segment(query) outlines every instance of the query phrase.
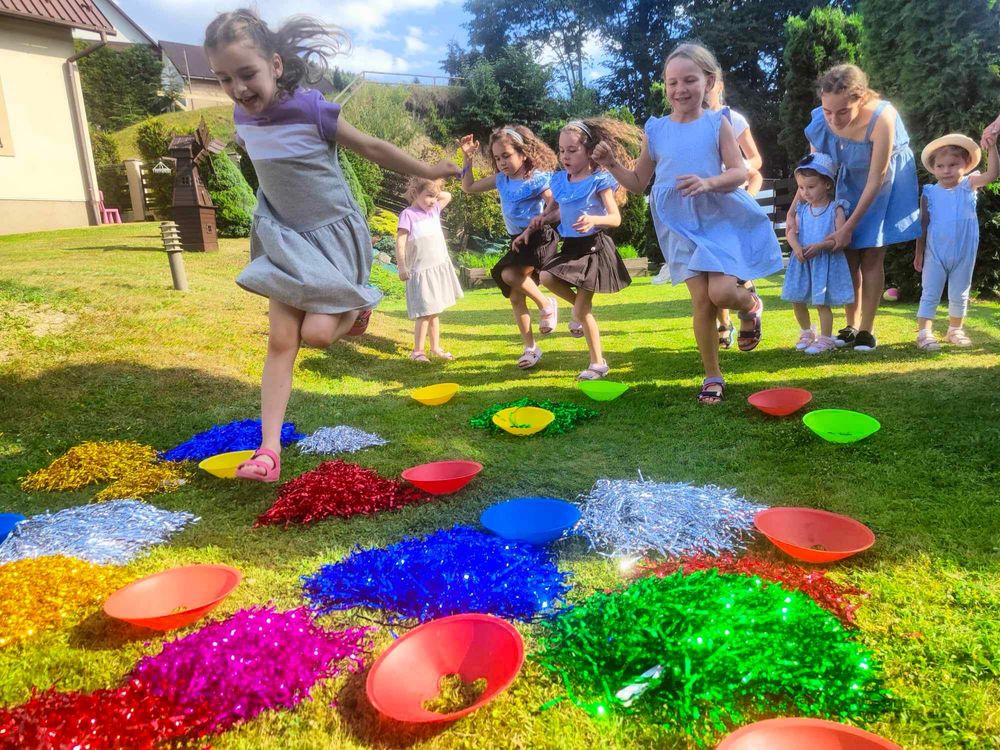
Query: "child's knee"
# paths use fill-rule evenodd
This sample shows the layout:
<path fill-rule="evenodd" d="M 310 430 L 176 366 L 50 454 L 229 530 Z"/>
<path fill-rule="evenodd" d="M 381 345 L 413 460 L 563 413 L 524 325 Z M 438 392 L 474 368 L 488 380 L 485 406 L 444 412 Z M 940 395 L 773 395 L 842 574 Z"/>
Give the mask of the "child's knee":
<path fill-rule="evenodd" d="M 329 324 L 310 321 L 305 321 L 302 326 L 300 335 L 303 343 L 309 346 L 317 348 L 326 348 L 333 344 L 335 340 L 335 333 L 334 326 Z"/>
<path fill-rule="evenodd" d="M 510 286 L 519 285 L 523 279 L 523 274 L 518 269 L 511 267 L 507 267 L 501 270 L 501 277 L 504 282 Z"/>

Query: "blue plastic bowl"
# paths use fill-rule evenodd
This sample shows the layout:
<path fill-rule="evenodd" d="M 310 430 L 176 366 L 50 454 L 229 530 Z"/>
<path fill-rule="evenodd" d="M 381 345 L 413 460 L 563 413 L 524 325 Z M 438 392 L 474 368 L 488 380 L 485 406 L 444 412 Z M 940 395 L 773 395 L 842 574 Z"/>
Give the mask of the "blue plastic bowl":
<path fill-rule="evenodd" d="M 543 497 L 524 497 L 509 500 L 489 507 L 480 515 L 480 521 L 483 526 L 498 536 L 515 541 L 521 541 L 536 544 L 546 544 L 558 539 L 579 520 L 581 513 L 577 506 L 559 499 Z"/>
<path fill-rule="evenodd" d="M 24 515 L 13 513 L 0 513 L 0 542 L 1 544 L 13 530 L 17 523 L 27 519 Z"/>

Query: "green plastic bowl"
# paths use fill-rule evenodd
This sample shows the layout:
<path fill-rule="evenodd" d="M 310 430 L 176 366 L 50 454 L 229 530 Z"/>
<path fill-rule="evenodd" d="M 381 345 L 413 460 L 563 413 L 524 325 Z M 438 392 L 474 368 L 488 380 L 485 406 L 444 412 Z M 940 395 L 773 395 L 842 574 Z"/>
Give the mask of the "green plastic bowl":
<path fill-rule="evenodd" d="M 612 381 L 602 380 L 594 380 L 588 381 L 584 380 L 579 382 L 580 389 L 590 398 L 597 401 L 610 401 L 615 399 L 624 394 L 630 387 L 626 384 Z"/>
<path fill-rule="evenodd" d="M 825 440 L 835 443 L 844 444 L 856 442 L 868 437 L 878 431 L 881 426 L 879 422 L 871 416 L 855 411 L 839 409 L 824 409 L 806 413 L 802 419 L 803 423 L 816 434 Z"/>

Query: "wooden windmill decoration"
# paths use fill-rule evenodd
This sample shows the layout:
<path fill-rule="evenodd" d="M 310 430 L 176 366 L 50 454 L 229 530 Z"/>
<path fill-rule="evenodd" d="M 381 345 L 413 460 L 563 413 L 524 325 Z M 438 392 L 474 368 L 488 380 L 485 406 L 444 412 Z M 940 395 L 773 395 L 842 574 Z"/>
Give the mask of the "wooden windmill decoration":
<path fill-rule="evenodd" d="M 224 142 L 210 137 L 206 123 L 203 117 L 194 135 L 173 136 L 169 146 L 169 155 L 177 161 L 173 194 L 173 218 L 179 228 L 182 244 L 185 250 L 218 250 L 216 211 L 208 191 L 200 175 L 199 168 L 209 155 L 222 152 L 225 146 Z"/>

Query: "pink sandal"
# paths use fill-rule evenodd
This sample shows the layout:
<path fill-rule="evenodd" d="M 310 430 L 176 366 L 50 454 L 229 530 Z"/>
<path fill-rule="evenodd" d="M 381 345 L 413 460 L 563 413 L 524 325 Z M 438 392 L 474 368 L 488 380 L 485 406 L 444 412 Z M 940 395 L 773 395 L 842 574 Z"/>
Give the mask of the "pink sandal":
<path fill-rule="evenodd" d="M 371 318 L 372 310 L 370 309 L 365 309 L 359 313 L 351 328 L 346 335 L 352 337 L 362 336 L 366 331 Z"/>
<path fill-rule="evenodd" d="M 259 448 L 251 458 L 239 465 L 236 470 L 236 478 L 271 483 L 278 481 L 280 474 L 280 459 L 277 453 L 269 449 Z M 257 459 L 258 455 L 270 458 L 273 462 L 273 467 Z M 263 475 L 255 471 L 249 470 L 248 466 L 266 470 Z"/>
<path fill-rule="evenodd" d="M 540 334 L 545 335 L 552 333 L 558 322 L 558 304 L 556 298 L 547 298 L 549 304 L 546 308 L 540 312 L 539 330 Z"/>

